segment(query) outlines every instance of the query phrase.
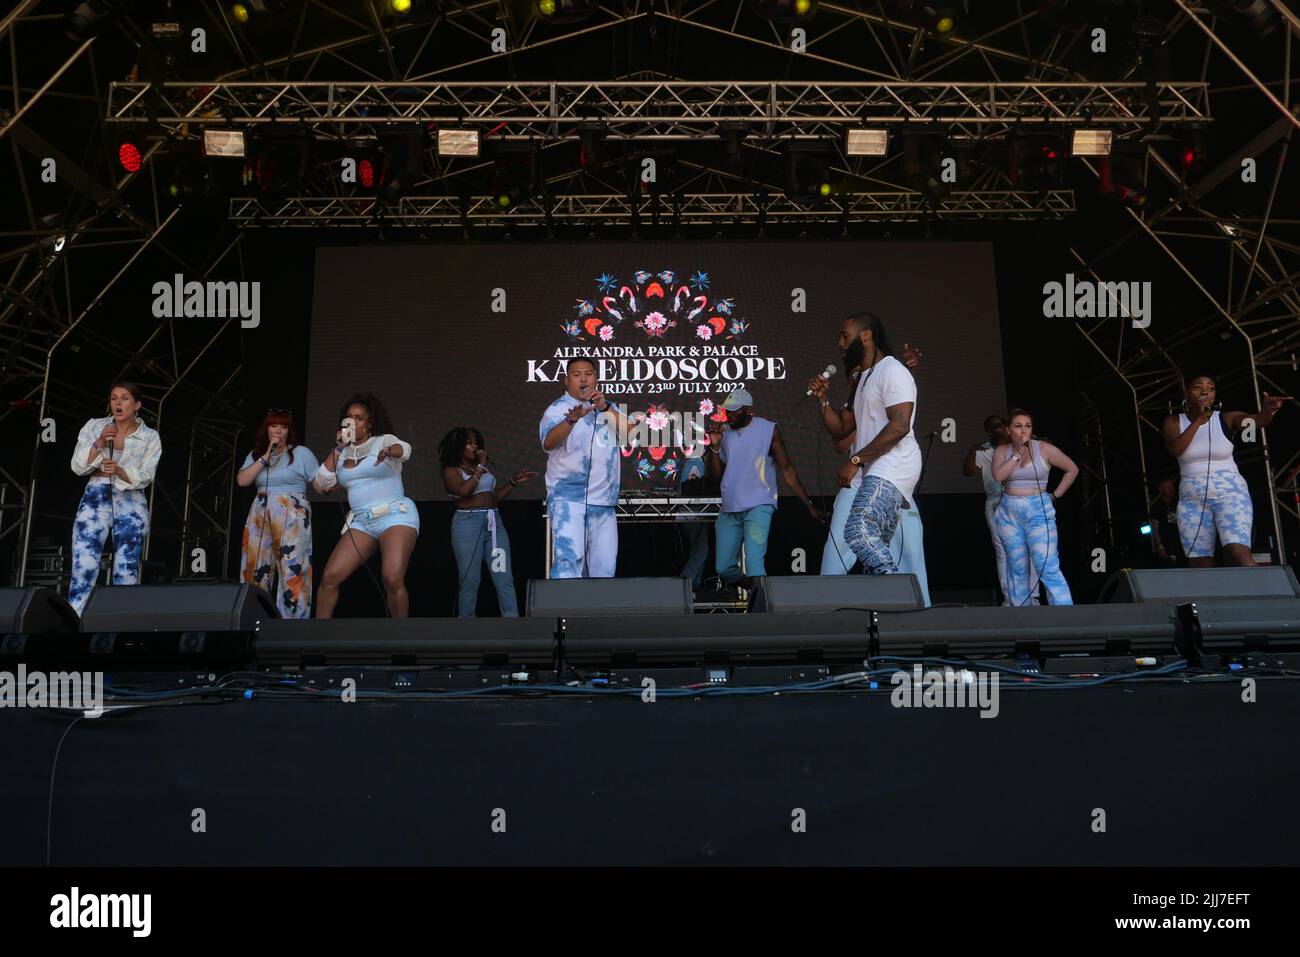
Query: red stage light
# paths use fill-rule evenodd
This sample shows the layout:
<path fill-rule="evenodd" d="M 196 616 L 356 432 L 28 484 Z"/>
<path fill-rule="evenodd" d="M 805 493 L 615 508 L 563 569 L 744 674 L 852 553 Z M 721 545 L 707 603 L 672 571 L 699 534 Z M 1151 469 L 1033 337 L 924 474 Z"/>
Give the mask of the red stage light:
<path fill-rule="evenodd" d="M 367 159 L 362 159 L 358 165 L 358 174 L 361 185 L 367 188 L 373 187 L 374 181 L 374 171 L 372 163 Z"/>
<path fill-rule="evenodd" d="M 142 157 L 138 148 L 130 142 L 124 142 L 119 146 L 118 156 L 121 166 L 127 171 L 133 173 L 138 172 L 142 165 Z"/>
<path fill-rule="evenodd" d="M 1194 149 L 1188 148 L 1183 151 L 1182 156 L 1182 163 L 1184 167 L 1189 168 L 1195 164 L 1196 160 L 1196 153 Z"/>

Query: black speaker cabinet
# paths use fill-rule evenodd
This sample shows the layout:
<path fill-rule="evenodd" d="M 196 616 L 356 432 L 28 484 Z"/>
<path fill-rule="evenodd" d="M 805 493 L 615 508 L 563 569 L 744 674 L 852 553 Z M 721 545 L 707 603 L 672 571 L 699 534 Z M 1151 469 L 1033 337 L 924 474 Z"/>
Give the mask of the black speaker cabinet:
<path fill-rule="evenodd" d="M 1300 584 L 1289 566 L 1275 566 L 1154 569 L 1123 569 L 1117 572 L 1103 585 L 1099 600 L 1103 603 L 1137 603 L 1148 602 L 1179 603 L 1189 601 L 1236 599 L 1300 598 Z"/>
<path fill-rule="evenodd" d="M 260 621 L 280 617 L 271 597 L 261 589 L 245 583 L 176 583 L 164 585 L 108 586 L 95 588 L 82 612 L 81 632 L 233 632 L 254 630 Z"/>
<path fill-rule="evenodd" d="M 584 617 L 612 615 L 690 614 L 693 610 L 693 593 L 690 582 L 686 578 L 533 579 L 528 582 L 527 607 L 529 617 Z"/>
<path fill-rule="evenodd" d="M 0 589 L 0 634 L 42 634 L 75 633 L 79 630 L 79 622 L 75 610 L 52 589 L 41 587 Z"/>
<path fill-rule="evenodd" d="M 754 593 L 750 608 L 752 612 L 799 613 L 815 612 L 820 613 L 849 609 L 888 611 L 904 611 L 924 608 L 924 600 L 915 576 L 908 574 L 893 575 L 801 576 L 768 576 L 755 579 Z"/>

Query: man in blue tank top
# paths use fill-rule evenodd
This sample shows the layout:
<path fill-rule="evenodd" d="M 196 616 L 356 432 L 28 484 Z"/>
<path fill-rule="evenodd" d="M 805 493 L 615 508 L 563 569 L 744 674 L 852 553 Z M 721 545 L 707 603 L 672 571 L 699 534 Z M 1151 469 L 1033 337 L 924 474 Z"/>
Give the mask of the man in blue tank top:
<path fill-rule="evenodd" d="M 753 398 L 745 388 L 734 391 L 722 405 L 728 416 L 726 429 L 719 423 L 710 429 L 706 454 L 708 475 L 712 480 L 721 482 L 721 510 L 715 526 L 717 571 L 726 586 L 752 587 L 752 578 L 766 575 L 764 563 L 771 520 L 778 503 L 778 473 L 808 509 L 815 521 L 824 524 L 825 516 L 806 494 L 795 467 L 788 454 L 776 423 L 753 414 Z M 745 557 L 745 573 L 741 573 L 740 560 L 742 543 Z"/>

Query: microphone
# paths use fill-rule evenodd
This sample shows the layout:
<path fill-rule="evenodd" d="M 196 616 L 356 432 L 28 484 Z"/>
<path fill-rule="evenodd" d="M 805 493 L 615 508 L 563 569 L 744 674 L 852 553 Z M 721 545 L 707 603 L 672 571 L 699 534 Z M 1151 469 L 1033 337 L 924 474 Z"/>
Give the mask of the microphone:
<path fill-rule="evenodd" d="M 820 373 L 820 378 L 827 380 L 837 372 L 837 367 L 833 364 L 826 366 L 826 369 Z M 813 395 L 813 391 L 809 389 L 805 392 L 805 397 Z"/>

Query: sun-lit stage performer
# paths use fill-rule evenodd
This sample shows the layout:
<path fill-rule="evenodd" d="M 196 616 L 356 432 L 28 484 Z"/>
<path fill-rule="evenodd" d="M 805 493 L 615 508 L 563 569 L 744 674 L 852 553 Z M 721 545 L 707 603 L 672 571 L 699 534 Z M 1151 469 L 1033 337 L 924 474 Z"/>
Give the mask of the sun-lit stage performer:
<path fill-rule="evenodd" d="M 1251 545 L 1252 538 L 1253 506 L 1246 484 L 1236 465 L 1230 433 L 1241 431 L 1247 419 L 1253 419 L 1259 429 L 1270 425 L 1287 396 L 1271 396 L 1264 392 L 1260 412 L 1215 411 L 1216 385 L 1210 376 L 1199 376 L 1188 380 L 1182 409 L 1178 415 L 1167 417 L 1161 429 L 1167 450 L 1179 461 L 1180 473 L 1177 515 L 1180 536 L 1190 567 L 1212 567 L 1216 534 L 1223 547 L 1224 556 L 1230 565 L 1255 566 Z"/>
<path fill-rule="evenodd" d="M 373 394 L 361 394 L 350 397 L 340 412 L 342 426 L 336 435 L 336 446 L 317 471 L 312 484 L 322 494 L 340 485 L 347 490 L 350 509 L 342 534 L 324 568 L 317 598 L 317 618 L 332 618 L 341 584 L 378 551 L 381 555 L 383 587 L 389 616 L 400 619 L 409 615 L 409 597 L 405 584 L 406 570 L 418 536 L 419 518 L 415 503 L 405 494 L 401 477 L 402 463 L 410 459 L 412 446 L 393 435 L 386 410 Z"/>
<path fill-rule="evenodd" d="M 550 572 L 551 578 L 606 578 L 615 576 L 618 548 L 616 509 L 620 487 L 619 433 L 627 428 L 626 415 L 601 392 L 594 361 L 584 358 L 569 359 L 563 380 L 566 392 L 546 409 L 540 421 L 539 437 L 548 457 L 546 472 L 547 506 L 554 551 Z"/>
<path fill-rule="evenodd" d="M 251 505 L 242 538 L 241 579 L 272 594 L 282 618 L 311 618 L 313 587 L 311 505 L 307 498 L 307 487 L 320 465 L 311 450 L 300 445 L 290 410 L 269 408 L 258 428 L 252 450 L 246 457 L 235 479 L 240 487 L 255 485 L 258 490 Z"/>
<path fill-rule="evenodd" d="M 159 433 L 140 420 L 141 392 L 138 386 L 128 382 L 117 382 L 110 388 L 107 417 L 89 419 L 80 431 L 71 462 L 72 472 L 89 477 L 74 519 L 72 550 L 73 562 L 68 595 L 69 602 L 79 615 L 89 598 L 99 571 L 100 557 L 111 532 L 114 549 L 112 580 L 113 585 L 139 584 L 143 547 L 150 521 L 147 498 L 143 490 L 152 482 L 162 451 Z"/>
<path fill-rule="evenodd" d="M 825 522 L 825 516 L 806 494 L 776 423 L 754 414 L 752 396 L 745 388 L 734 391 L 721 406 L 728 414 L 726 429 L 719 422 L 710 427 L 706 461 L 709 478 L 721 483 L 721 510 L 715 526 L 717 572 L 726 586 L 752 587 L 752 578 L 767 575 L 764 564 L 771 522 L 778 503 L 778 474 L 820 524 Z M 746 569 L 742 575 L 740 564 L 742 542 Z"/>

